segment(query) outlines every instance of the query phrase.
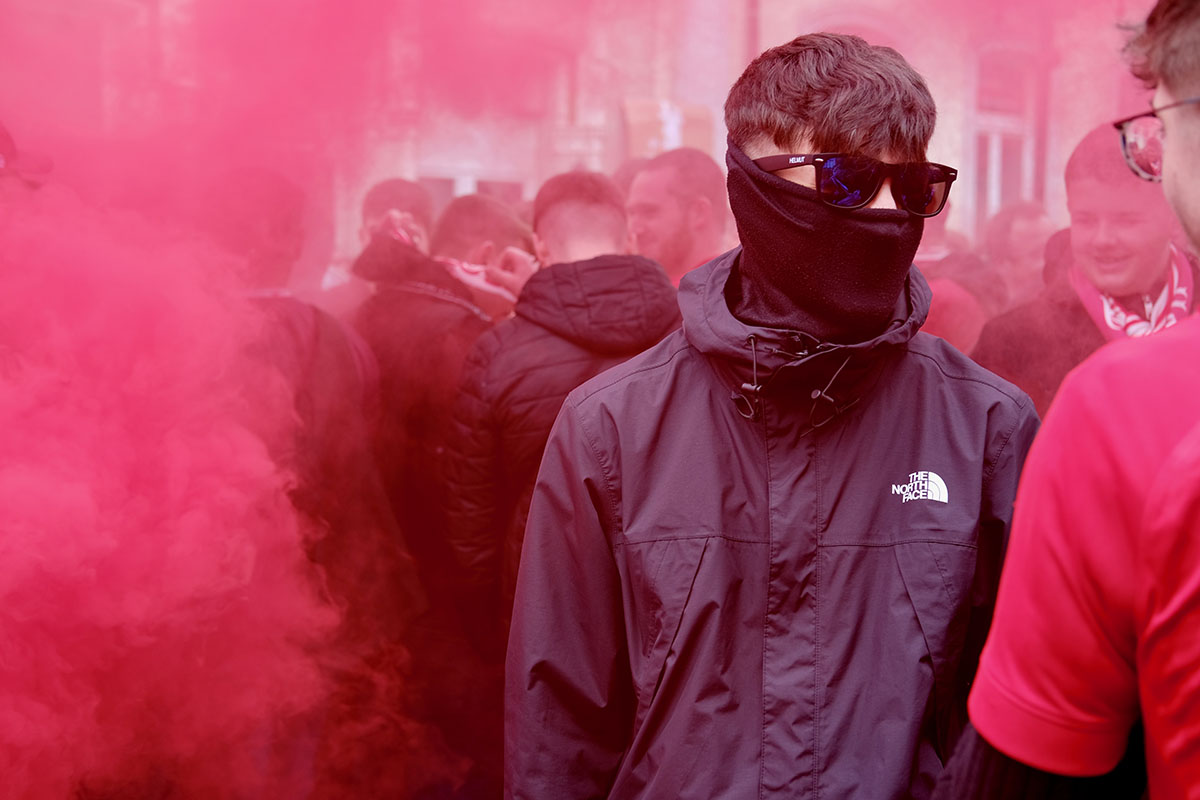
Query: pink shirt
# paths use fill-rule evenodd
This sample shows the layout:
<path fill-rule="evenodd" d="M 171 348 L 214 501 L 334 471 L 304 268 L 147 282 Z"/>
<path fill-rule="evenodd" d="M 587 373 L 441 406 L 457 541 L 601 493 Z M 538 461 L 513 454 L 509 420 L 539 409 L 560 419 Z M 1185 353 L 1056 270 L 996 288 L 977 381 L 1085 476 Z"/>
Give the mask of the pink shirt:
<path fill-rule="evenodd" d="M 1199 446 L 1175 454 L 1176 446 L 1200 421 L 1200 320 L 1193 319 L 1148 339 L 1117 342 L 1101 350 L 1066 378 L 1026 461 L 993 626 L 969 702 L 970 717 L 981 735 L 1002 752 L 1039 769 L 1067 775 L 1095 775 L 1109 771 L 1123 755 L 1130 727 L 1141 713 L 1146 722 L 1153 797 L 1200 796 L 1200 546 L 1195 511 L 1200 479 L 1186 481 L 1196 473 Z M 1196 785 L 1191 794 L 1164 788 Z"/>

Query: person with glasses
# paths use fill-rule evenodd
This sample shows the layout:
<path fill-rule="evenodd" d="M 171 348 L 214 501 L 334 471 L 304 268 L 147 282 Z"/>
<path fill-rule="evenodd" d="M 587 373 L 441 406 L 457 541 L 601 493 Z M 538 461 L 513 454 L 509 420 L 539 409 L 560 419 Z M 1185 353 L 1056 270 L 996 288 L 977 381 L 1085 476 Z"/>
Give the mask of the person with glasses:
<path fill-rule="evenodd" d="M 1108 341 L 1151 335 L 1177 324 L 1193 312 L 1198 281 L 1196 260 L 1191 257 L 1160 185 L 1139 178 L 1128 169 L 1116 145 L 1113 128 L 1105 123 L 1089 132 L 1071 153 L 1064 173 L 1070 224 L 1066 262 L 1035 298 L 987 322 L 971 355 L 978 363 L 1018 385 L 1032 397 L 1041 415 L 1045 415 L 1065 375 Z"/>
<path fill-rule="evenodd" d="M 965 720 L 965 695 L 986 630 L 1020 467 L 1039 421 L 1027 396 L 921 328 L 931 303 L 928 285 L 912 264 L 926 219 L 943 208 L 957 172 L 926 158 L 936 107 L 924 81 L 896 51 L 847 35 L 819 32 L 768 50 L 747 67 L 726 99 L 728 195 L 742 245 L 689 272 L 680 283 L 681 331 L 574 390 L 563 403 L 544 453 L 525 529 L 506 668 L 506 792 L 508 797 L 717 798 L 927 798 Z"/>
<path fill-rule="evenodd" d="M 1067 376 L 1031 452 L 1022 481 L 992 629 L 969 702 L 971 723 L 938 786 L 936 798 L 975 798 L 1144 797 L 1162 800 L 1200 797 L 1200 504 L 1200 319 L 1194 316 L 1152 337 L 1121 340 L 1103 348 Z M 1200 5 L 1192 0 L 1160 0 L 1129 45 L 1135 74 L 1155 88 L 1150 112 L 1120 121 L 1108 131 L 1113 152 L 1123 152 L 1130 169 L 1149 186 L 1159 183 L 1194 246 L 1200 245 Z"/>

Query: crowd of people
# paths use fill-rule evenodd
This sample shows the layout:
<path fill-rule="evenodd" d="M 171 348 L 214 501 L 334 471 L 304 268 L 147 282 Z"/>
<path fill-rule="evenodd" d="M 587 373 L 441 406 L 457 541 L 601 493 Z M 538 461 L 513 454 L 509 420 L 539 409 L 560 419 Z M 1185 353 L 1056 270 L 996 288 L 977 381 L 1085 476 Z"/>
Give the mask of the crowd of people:
<path fill-rule="evenodd" d="M 581 169 L 553 176 L 521 207 L 482 195 L 460 196 L 439 212 L 421 184 L 397 178 L 376 183 L 363 197 L 361 243 L 347 287 L 309 303 L 286 289 L 303 240 L 303 193 L 279 174 L 247 169 L 223 178 L 200 223 L 210 240 L 239 259 L 244 296 L 259 323 L 241 356 L 286 385 L 294 425 L 256 429 L 288 483 L 320 594 L 341 620 L 320 663 L 329 696 L 270 746 L 288 794 L 322 797 L 496 798 L 659 797 L 1015 798 L 1200 796 L 1194 620 L 1200 597 L 1198 385 L 1196 299 L 1200 211 L 1200 8 L 1187 0 L 1161 0 L 1128 46 L 1136 74 L 1156 90 L 1152 111 L 1117 123 L 1102 120 L 1074 147 L 1064 174 L 1070 226 L 1057 232 L 1044 208 L 1026 203 L 1001 211 L 976 249 L 946 224 L 956 169 L 926 160 L 937 111 L 925 81 L 898 52 L 840 33 L 812 33 L 765 52 L 746 68 L 726 99 L 727 165 L 689 147 L 624 165 L 612 176 Z M 10 207 L 39 192 L 49 170 L 0 131 L 0 196 Z M 123 783 L 77 778 L 77 797 L 169 797 L 184 784 L 165 762 Z M 268 392 L 249 382 L 246 402 L 269 404 Z"/>

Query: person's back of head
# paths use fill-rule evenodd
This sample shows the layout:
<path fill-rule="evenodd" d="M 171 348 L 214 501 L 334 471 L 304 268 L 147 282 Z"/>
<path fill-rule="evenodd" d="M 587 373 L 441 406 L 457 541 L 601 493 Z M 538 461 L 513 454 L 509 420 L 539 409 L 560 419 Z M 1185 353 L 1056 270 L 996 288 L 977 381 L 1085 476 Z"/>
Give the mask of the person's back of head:
<path fill-rule="evenodd" d="M 855 343 L 877 335 L 890 323 L 920 242 L 925 217 L 941 211 L 956 173 L 948 167 L 924 162 L 936 120 L 936 107 L 925 81 L 893 48 L 871 45 L 858 36 L 815 32 L 766 51 L 748 66 L 730 90 L 725 106 L 729 198 L 742 246 L 737 279 L 728 290 L 735 315 L 745 322 L 801 330 L 822 341 Z"/>
<path fill-rule="evenodd" d="M 495 198 L 474 194 L 456 197 L 442 213 L 433 230 L 430 245 L 430 254 L 436 257 L 447 258 L 478 264 L 489 264 L 507 247 L 515 247 L 531 253 L 533 249 L 531 231 L 508 206 Z"/>
<path fill-rule="evenodd" d="M 272 288 L 286 286 L 292 269 L 303 251 L 306 197 L 303 190 L 287 177 L 274 170 L 254 166 L 227 171 L 209 186 L 201 213 L 202 224 L 217 242 L 232 253 L 245 258 L 249 269 L 247 281 L 255 286 Z"/>
<path fill-rule="evenodd" d="M 612 179 L 596 172 L 574 171 L 554 176 L 544 183 L 534 200 L 533 221 L 537 255 L 544 265 L 580 261 L 607 254 L 623 254 L 629 251 L 629 241 L 623 195 Z"/>
<path fill-rule="evenodd" d="M 388 179 L 374 184 L 364 196 L 361 212 L 362 222 L 361 236 L 364 246 L 392 211 L 406 216 L 406 221 L 416 226 L 415 230 L 406 230 L 420 247 L 425 244 L 433 224 L 433 200 L 428 190 L 420 184 L 402 179 Z"/>
<path fill-rule="evenodd" d="M 1068 210 L 1071 218 L 1071 243 L 1072 263 L 1084 278 L 1103 293 L 1117 297 L 1151 292 L 1161 284 L 1169 268 L 1170 241 L 1178 235 L 1178 229 L 1160 184 L 1139 179 L 1125 163 L 1112 125 L 1105 123 L 1091 130 L 1073 150 L 1065 169 Z"/>
<path fill-rule="evenodd" d="M 662 153 L 640 166 L 632 177 L 627 197 L 630 230 L 638 253 L 661 263 L 670 276 L 676 279 L 685 272 L 719 253 L 722 248 L 728 212 L 724 173 L 710 155 L 696 148 L 684 147 Z"/>

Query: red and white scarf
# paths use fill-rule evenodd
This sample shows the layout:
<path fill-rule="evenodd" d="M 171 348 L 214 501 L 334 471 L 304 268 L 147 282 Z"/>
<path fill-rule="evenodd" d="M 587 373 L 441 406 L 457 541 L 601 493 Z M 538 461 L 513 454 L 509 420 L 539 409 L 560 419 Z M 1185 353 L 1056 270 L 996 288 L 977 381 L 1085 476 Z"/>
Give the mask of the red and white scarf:
<path fill-rule="evenodd" d="M 1170 247 L 1168 279 L 1157 296 L 1143 295 L 1141 311 L 1126 308 L 1113 297 L 1097 289 L 1074 266 L 1070 271 L 1070 279 L 1073 288 L 1095 324 L 1108 340 L 1145 336 L 1172 326 L 1191 314 L 1195 303 L 1193 273 L 1186 255 L 1172 243 Z"/>

